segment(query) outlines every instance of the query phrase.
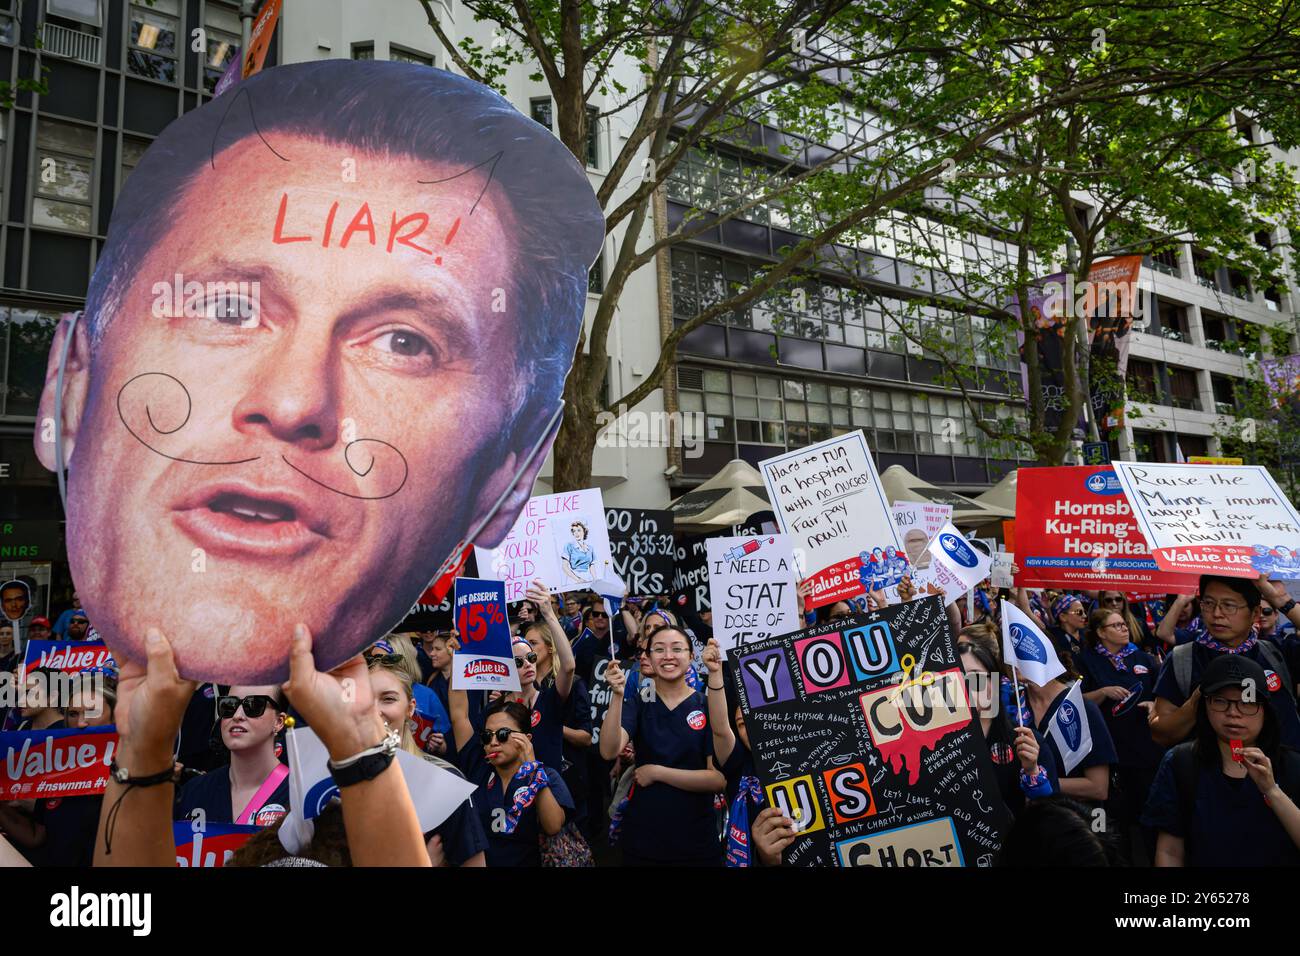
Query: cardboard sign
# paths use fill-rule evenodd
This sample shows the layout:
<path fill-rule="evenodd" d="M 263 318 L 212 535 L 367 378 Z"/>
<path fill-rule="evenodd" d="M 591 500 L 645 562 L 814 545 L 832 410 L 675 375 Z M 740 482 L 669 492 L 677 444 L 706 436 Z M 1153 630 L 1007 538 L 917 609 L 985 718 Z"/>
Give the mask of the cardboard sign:
<path fill-rule="evenodd" d="M 1214 467 L 1178 464 L 1117 462 L 1113 468 L 1154 558 L 1162 570 L 1196 574 L 1210 573 L 1252 579 L 1264 572 L 1290 578 L 1300 573 L 1300 516 L 1264 466 Z"/>
<path fill-rule="evenodd" d="M 1004 551 L 1000 551 L 993 554 L 990 576 L 991 585 L 995 588 L 1010 588 L 1014 587 L 1012 567 L 1015 562 L 1014 554 Z"/>
<path fill-rule="evenodd" d="M 181 820 L 173 823 L 177 867 L 193 868 L 224 868 L 236 851 L 240 848 L 256 833 L 265 828 L 253 825 L 206 823 L 201 829 L 189 820 Z"/>
<path fill-rule="evenodd" d="M 796 550 L 801 550 L 812 590 L 809 600 L 814 608 L 865 592 L 859 575 L 862 549 L 891 546 L 903 552 L 903 543 L 892 518 L 864 435 L 860 430 L 760 462 L 760 468 L 780 530 L 792 538 Z"/>
<path fill-rule="evenodd" d="M 24 677 L 34 667 L 50 668 L 63 673 L 73 674 L 92 668 L 110 666 L 115 668 L 115 662 L 111 653 L 102 641 L 74 641 L 51 640 L 49 641 L 28 641 L 20 676 Z"/>
<path fill-rule="evenodd" d="M 796 574 L 791 542 L 788 536 L 779 534 L 759 537 L 729 537 L 708 539 L 709 586 L 713 613 L 713 635 L 724 653 L 736 645 L 741 645 L 798 629 L 801 623 L 796 592 Z"/>
<path fill-rule="evenodd" d="M 454 616 L 461 646 L 453 655 L 452 688 L 458 689 L 521 690 L 511 646 L 511 637 L 505 602 L 505 585 L 500 581 L 459 577 L 455 582 Z"/>
<path fill-rule="evenodd" d="M 673 515 L 670 511 L 614 508 L 605 512 L 614 573 L 623 581 L 627 593 L 633 595 L 660 595 L 668 593 L 673 581 L 675 550 L 673 532 Z"/>
<path fill-rule="evenodd" d="M 104 793 L 109 779 L 109 772 L 118 738 L 115 727 L 108 726 L 84 729 L 67 729 L 0 733 L 0 753 L 3 757 L 3 767 L 0 771 L 0 800 L 8 801 L 59 796 L 86 796 Z"/>
<path fill-rule="evenodd" d="M 1196 593 L 1198 578 L 1161 571 L 1142 536 L 1113 467 L 1064 466 L 1020 469 L 1017 484 L 1015 546 L 1020 573 L 1013 584 L 1029 588 L 1113 589 L 1158 593 Z"/>
<path fill-rule="evenodd" d="M 679 539 L 675 545 L 675 562 L 673 578 L 673 591 L 686 593 L 687 602 L 697 613 L 711 608 L 708 567 L 707 544 L 708 538 L 701 536 Z"/>
<path fill-rule="evenodd" d="M 540 579 L 552 593 L 592 589 L 597 583 L 614 575 L 614 571 L 601 490 L 597 488 L 530 498 L 499 547 L 494 549 L 475 548 L 479 574 L 505 582 L 507 602 L 523 600 L 533 579 Z"/>
<path fill-rule="evenodd" d="M 468 544 L 494 549 L 511 528 L 550 450 L 562 413 L 563 386 L 582 330 L 589 270 L 605 239 L 604 218 L 585 169 L 557 138 L 491 89 L 462 76 L 413 63 L 327 59 L 260 68 L 281 0 L 267 0 L 243 54 L 244 80 L 163 128 L 120 190 L 86 295 L 91 308 L 63 316 L 49 359 L 37 417 L 61 423 L 57 440 L 35 442 L 36 457 L 52 472 L 68 471 L 66 542 L 70 573 L 86 610 L 120 662 L 145 662 L 145 635 L 154 627 L 169 638 L 182 677 L 225 684 L 282 684 L 297 623 L 311 630 L 316 666 L 328 672 L 389 631 Z M 596 506 L 584 519 L 603 534 L 604 510 Z"/>
<path fill-rule="evenodd" d="M 928 598 L 735 648 L 729 655 L 757 771 L 769 804 L 782 809 L 795 821 L 797 836 L 783 856 L 786 864 L 800 866 L 991 866 L 1009 822 L 985 743 L 969 701 L 942 600 Z"/>
<path fill-rule="evenodd" d="M 891 505 L 891 512 L 898 535 L 902 538 L 905 553 L 912 568 L 922 570 L 928 566 L 930 558 L 926 551 L 927 546 L 937 531 L 951 520 L 952 505 L 932 503 L 896 502 Z"/>
<path fill-rule="evenodd" d="M 606 677 L 606 673 L 611 662 L 610 658 L 600 658 L 596 660 L 593 672 L 593 682 L 589 692 L 592 724 L 592 747 L 598 746 L 602 724 L 613 698 L 614 692 Z M 636 662 L 632 660 L 624 660 L 619 663 L 626 674 L 633 673 Z"/>

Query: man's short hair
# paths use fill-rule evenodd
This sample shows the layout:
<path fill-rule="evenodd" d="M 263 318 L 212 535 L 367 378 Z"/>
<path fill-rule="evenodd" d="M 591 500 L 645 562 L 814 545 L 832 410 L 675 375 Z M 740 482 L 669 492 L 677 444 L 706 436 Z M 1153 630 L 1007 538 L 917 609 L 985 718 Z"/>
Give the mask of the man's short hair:
<path fill-rule="evenodd" d="M 267 160 L 275 165 L 295 158 L 276 144 L 291 135 L 340 144 L 360 152 L 389 153 L 489 173 L 505 192 L 519 229 L 509 310 L 539 315 L 539 322 L 522 321 L 518 352 L 532 374 L 512 377 L 514 413 L 505 430 L 510 435 L 516 422 L 551 413 L 560 396 L 582 325 L 590 268 L 604 239 L 604 220 L 582 167 L 557 138 L 489 88 L 454 74 L 415 64 L 375 61 L 326 60 L 272 67 L 243 82 L 203 108 L 188 112 L 169 125 L 145 153 L 115 202 L 106 242 L 88 288 L 86 313 L 92 349 L 97 348 L 150 250 L 184 206 L 183 195 L 204 168 L 213 168 L 219 151 L 251 136 L 268 143 Z"/>
<path fill-rule="evenodd" d="M 1208 585 L 1212 583 L 1219 583 L 1238 593 L 1250 608 L 1255 608 L 1259 606 L 1262 600 L 1261 592 L 1252 580 L 1245 578 L 1206 574 L 1200 577 L 1199 588 L 1199 596 L 1203 597 Z"/>

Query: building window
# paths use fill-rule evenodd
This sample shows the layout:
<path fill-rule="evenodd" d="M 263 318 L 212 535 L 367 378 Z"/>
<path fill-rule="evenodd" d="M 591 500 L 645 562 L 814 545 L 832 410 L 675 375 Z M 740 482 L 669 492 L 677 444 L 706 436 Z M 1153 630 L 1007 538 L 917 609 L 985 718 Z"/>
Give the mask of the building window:
<path fill-rule="evenodd" d="M 14 44 L 16 35 L 15 22 L 13 15 L 7 11 L 11 8 L 6 3 L 6 10 L 0 12 L 0 43 L 7 44 Z"/>
<path fill-rule="evenodd" d="M 1187 307 L 1169 305 L 1162 303 L 1159 311 L 1161 326 L 1160 334 L 1167 339 L 1183 342 L 1191 342 L 1189 318 Z"/>
<path fill-rule="evenodd" d="M 129 8 L 130 25 L 128 40 L 127 69 L 135 75 L 174 84 L 177 78 L 177 36 L 179 32 L 179 0 L 154 0 L 152 7 L 133 2 Z"/>
<path fill-rule="evenodd" d="M 354 60 L 374 60 L 374 44 L 372 40 L 365 42 L 352 44 L 351 51 L 351 58 Z"/>
<path fill-rule="evenodd" d="M 43 386 L 49 350 L 59 318 L 58 313 L 3 307 L 0 311 L 0 354 L 5 357 L 4 365 L 0 369 L 3 379 L 0 389 L 0 415 L 7 417 L 34 418 Z"/>
<path fill-rule="evenodd" d="M 1151 254 L 1152 267 L 1167 274 L 1176 276 L 1180 275 L 1179 258 L 1179 251 L 1176 247 Z"/>
<path fill-rule="evenodd" d="M 1231 378 L 1217 374 L 1211 374 L 1211 381 L 1215 404 L 1215 409 L 1217 413 L 1225 415 L 1233 415 L 1235 411 L 1235 385 Z"/>
<path fill-rule="evenodd" d="M 599 146 L 600 112 L 596 107 L 587 106 L 587 115 L 586 165 L 590 168 L 599 168 Z M 539 97 L 530 99 L 530 116 L 537 123 L 554 132 L 553 104 L 551 97 Z"/>
<path fill-rule="evenodd" d="M 102 26 L 101 9 L 100 0 L 46 0 L 46 10 L 48 15 L 60 17 L 98 28 Z"/>
<path fill-rule="evenodd" d="M 603 269 L 603 250 L 589 271 L 589 285 L 588 289 L 589 293 L 599 295 L 603 293 L 605 280 Z"/>
<path fill-rule="evenodd" d="M 150 144 L 148 140 L 128 136 L 124 136 L 121 145 L 121 153 L 120 172 L 118 184 L 118 192 L 120 193 L 122 187 Z"/>
<path fill-rule="evenodd" d="M 68 58 L 95 65 L 101 62 L 102 5 L 100 0 L 47 0 L 45 20 L 40 29 L 41 48 L 48 54 Z"/>
<path fill-rule="evenodd" d="M 1162 404 L 1161 397 L 1161 392 L 1158 387 L 1155 367 L 1153 363 L 1144 360 L 1130 359 L 1127 368 L 1126 376 L 1130 400 L 1152 404 Z"/>
<path fill-rule="evenodd" d="M 92 188 L 96 142 L 96 129 L 46 119 L 42 117 L 38 121 L 36 144 L 35 186 L 32 213 L 32 224 L 90 234 L 92 220 Z"/>
<path fill-rule="evenodd" d="M 1200 410 L 1201 406 L 1197 381 L 1197 373 L 1193 370 L 1170 366 L 1168 370 L 1172 405 L 1177 408 L 1195 410 Z"/>
<path fill-rule="evenodd" d="M 235 57 L 241 42 L 241 24 L 237 10 L 210 1 L 205 4 L 204 21 L 206 37 L 206 48 L 204 64 L 204 88 L 209 94 L 213 93 L 218 82 Z"/>
<path fill-rule="evenodd" d="M 391 44 L 389 50 L 389 60 L 397 62 L 413 63 L 430 67 L 435 67 L 435 61 L 433 56 L 420 53 Z"/>

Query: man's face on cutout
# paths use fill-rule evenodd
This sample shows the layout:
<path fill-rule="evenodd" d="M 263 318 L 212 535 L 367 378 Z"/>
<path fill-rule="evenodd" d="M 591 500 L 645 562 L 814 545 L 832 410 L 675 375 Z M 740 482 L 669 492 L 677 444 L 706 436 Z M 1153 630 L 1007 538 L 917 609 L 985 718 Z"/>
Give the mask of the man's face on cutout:
<path fill-rule="evenodd" d="M 30 603 L 27 590 L 24 586 L 16 583 L 0 588 L 0 609 L 8 620 L 19 620 L 24 616 L 28 609 Z"/>
<path fill-rule="evenodd" d="M 453 177 L 464 167 L 360 152 L 341 145 L 283 136 L 273 141 L 284 163 L 255 138 L 240 140 L 200 169 L 135 276 L 95 352 L 69 470 L 67 550 L 80 593 L 101 634 L 124 656 L 142 661 L 145 629 L 156 626 L 169 638 L 184 676 L 246 683 L 284 680 L 293 625 L 302 620 L 313 632 L 318 667 L 334 666 L 370 642 L 407 609 L 444 558 L 507 488 L 520 463 L 500 437 L 515 400 L 500 383 L 523 378 L 518 351 L 520 309 L 493 311 L 494 289 L 510 296 L 516 230 L 501 189 L 491 184 L 470 216 L 487 176 L 484 168 L 433 186 L 417 182 Z M 155 283 L 171 284 L 177 274 L 186 282 L 257 282 L 255 300 L 189 317 L 179 301 L 160 317 Z M 355 162 L 355 182 L 342 181 L 347 159 Z M 454 243 L 444 240 L 458 218 Z M 487 459 L 495 470 L 475 471 Z"/>

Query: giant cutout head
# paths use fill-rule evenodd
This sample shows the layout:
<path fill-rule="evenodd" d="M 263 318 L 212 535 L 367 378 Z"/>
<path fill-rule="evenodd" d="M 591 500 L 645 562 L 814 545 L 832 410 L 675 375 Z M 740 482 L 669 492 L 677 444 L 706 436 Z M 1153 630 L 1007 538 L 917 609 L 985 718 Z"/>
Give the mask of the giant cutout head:
<path fill-rule="evenodd" d="M 295 622 L 313 630 L 319 667 L 334 666 L 372 642 L 402 617 L 444 561 L 463 543 L 499 544 L 526 502 L 558 423 L 561 390 L 581 331 L 589 268 L 602 244 L 604 220 L 584 171 L 557 139 L 482 85 L 417 65 L 334 60 L 278 67 L 261 73 L 170 125 L 147 152 L 121 191 L 80 322 L 66 317 L 53 342 L 39 416 L 57 421 L 67 474 L 67 533 L 71 570 L 89 617 L 117 654 L 138 661 L 150 626 L 167 634 L 185 677 L 243 684 L 284 680 Z M 56 470 L 60 456 L 38 428 L 37 455 Z"/>

